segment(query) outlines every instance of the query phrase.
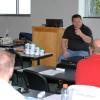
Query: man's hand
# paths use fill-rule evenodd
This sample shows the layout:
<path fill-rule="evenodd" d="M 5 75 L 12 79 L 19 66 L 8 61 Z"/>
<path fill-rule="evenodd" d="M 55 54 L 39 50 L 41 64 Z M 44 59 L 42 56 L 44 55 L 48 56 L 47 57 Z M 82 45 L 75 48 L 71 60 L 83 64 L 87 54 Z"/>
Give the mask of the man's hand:
<path fill-rule="evenodd" d="M 68 58 L 69 54 L 67 51 L 63 53 L 63 55 L 65 59 Z"/>
<path fill-rule="evenodd" d="M 83 41 L 87 43 L 91 43 L 92 39 L 92 38 L 88 36 L 83 33 L 82 32 L 79 28 L 75 28 L 75 34 L 83 39 Z"/>
<path fill-rule="evenodd" d="M 75 34 L 78 36 L 80 36 L 82 33 L 80 29 L 76 28 L 75 29 Z"/>

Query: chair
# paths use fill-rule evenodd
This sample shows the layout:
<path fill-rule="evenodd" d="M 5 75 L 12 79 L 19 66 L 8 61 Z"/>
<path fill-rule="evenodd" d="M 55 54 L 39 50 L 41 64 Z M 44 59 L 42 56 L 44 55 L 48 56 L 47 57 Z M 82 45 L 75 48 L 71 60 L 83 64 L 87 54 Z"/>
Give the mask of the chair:
<path fill-rule="evenodd" d="M 19 54 L 18 55 L 16 51 L 11 48 L 9 49 L 8 50 L 8 51 L 14 54 L 15 54 L 15 62 L 14 69 L 14 73 L 12 77 L 12 82 L 14 82 L 15 78 L 14 76 L 16 75 L 17 83 L 18 85 L 18 81 L 19 75 L 22 76 L 19 74 L 22 74 L 18 72 L 20 71 L 17 71 L 23 69 L 23 61 L 20 55 Z"/>
<path fill-rule="evenodd" d="M 61 61 L 61 62 L 56 65 L 56 67 L 60 68 L 58 67 L 62 68 L 66 69 L 66 70 L 70 68 L 71 69 L 76 69 L 76 64 L 77 64 L 79 60 L 84 59 L 86 57 L 78 56 L 73 56 L 75 57 L 70 57 L 66 59 L 62 60 Z"/>
<path fill-rule="evenodd" d="M 43 76 L 38 73 L 28 70 L 23 70 L 24 77 L 27 87 L 28 88 L 36 90 L 45 91 L 49 91 L 49 86 L 47 81 Z"/>
<path fill-rule="evenodd" d="M 100 88 L 94 86 L 82 85 L 71 85 L 73 86 L 69 86 L 67 90 L 68 98 L 68 100 L 100 100 Z"/>
<path fill-rule="evenodd" d="M 32 34 L 30 33 L 24 32 L 20 32 L 19 35 L 19 39 L 24 39 L 25 40 L 32 41 Z"/>

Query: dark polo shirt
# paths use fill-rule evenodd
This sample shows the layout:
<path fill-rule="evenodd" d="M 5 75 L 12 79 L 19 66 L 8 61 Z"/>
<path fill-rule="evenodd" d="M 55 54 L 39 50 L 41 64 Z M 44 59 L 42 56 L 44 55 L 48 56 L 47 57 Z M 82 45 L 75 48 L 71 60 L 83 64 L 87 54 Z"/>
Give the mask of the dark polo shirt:
<path fill-rule="evenodd" d="M 74 26 L 72 25 L 68 27 L 67 27 L 64 33 L 62 38 L 67 39 L 68 39 L 68 49 L 75 51 L 81 51 L 81 50 L 85 51 L 89 51 L 89 44 L 83 41 L 81 37 L 76 35 L 75 32 Z M 91 31 L 88 27 L 83 24 L 81 28 L 80 29 L 82 32 L 83 33 L 88 36 L 92 38 L 94 38 L 92 36 L 92 32 Z"/>

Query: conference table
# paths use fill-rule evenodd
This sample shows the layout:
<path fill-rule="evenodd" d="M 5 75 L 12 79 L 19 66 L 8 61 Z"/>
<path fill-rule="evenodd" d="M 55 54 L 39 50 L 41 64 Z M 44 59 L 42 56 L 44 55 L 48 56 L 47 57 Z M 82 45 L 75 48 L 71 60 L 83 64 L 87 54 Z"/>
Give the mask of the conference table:
<path fill-rule="evenodd" d="M 42 73 L 43 76 L 49 79 L 56 80 L 60 80 L 68 82 L 75 83 L 75 74 L 76 70 L 74 69 L 66 69 L 64 72 L 56 74 L 57 75 L 43 75 Z M 21 72 L 22 74 L 23 70 L 29 70 L 39 73 L 43 71 L 45 71 L 51 69 L 56 70 L 56 67 L 52 68 L 49 67 L 51 66 L 47 67 L 49 66 L 39 65 L 38 66 L 30 67 L 19 70 L 19 72 Z"/>
<path fill-rule="evenodd" d="M 3 48 L 13 48 L 23 46 L 26 44 L 24 43 L 12 43 L 8 44 L 0 44 L 0 47 Z"/>
<path fill-rule="evenodd" d="M 26 97 L 35 97 L 36 98 L 38 93 L 43 92 L 38 90 L 27 89 L 23 92 L 21 92 L 21 88 L 23 90 L 25 88 L 17 86 L 13 86 L 14 88 Z M 45 92 L 45 97 L 52 95 L 54 93 L 51 93 Z"/>
<path fill-rule="evenodd" d="M 37 55 L 39 56 L 36 55 L 26 54 L 23 52 L 15 52 L 22 58 L 28 58 L 33 60 L 37 60 L 37 65 L 40 65 L 40 59 L 46 58 L 52 56 L 54 54 L 51 53 L 47 53 L 49 52 L 45 53 L 43 54 L 45 55 Z"/>

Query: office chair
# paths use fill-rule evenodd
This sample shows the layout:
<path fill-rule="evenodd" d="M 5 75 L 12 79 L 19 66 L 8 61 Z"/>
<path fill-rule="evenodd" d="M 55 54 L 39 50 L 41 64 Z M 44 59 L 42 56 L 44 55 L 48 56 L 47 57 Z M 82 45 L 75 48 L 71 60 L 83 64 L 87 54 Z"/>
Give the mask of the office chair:
<path fill-rule="evenodd" d="M 62 60 L 61 61 L 61 62 L 56 65 L 56 67 L 61 68 L 63 68 L 67 70 L 68 69 L 76 69 L 76 64 L 77 64 L 79 60 L 86 58 L 82 56 L 73 56 L 75 57 L 70 57 L 66 59 Z"/>
<path fill-rule="evenodd" d="M 22 40 L 27 40 L 25 41 L 29 40 L 27 41 L 32 41 L 32 33 L 22 32 L 20 32 L 19 35 L 19 39 Z"/>
<path fill-rule="evenodd" d="M 23 63 L 22 58 L 16 53 L 17 52 L 12 49 L 14 48 L 10 48 L 6 50 L 9 52 L 15 54 L 15 62 L 14 69 L 14 73 L 11 79 L 12 81 L 12 85 L 14 83 L 15 79 L 14 75 L 15 76 L 16 76 L 17 81 L 17 85 L 18 83 L 19 74 L 21 74 L 17 71 L 23 68 Z"/>
<path fill-rule="evenodd" d="M 47 81 L 43 76 L 38 73 L 28 70 L 23 70 L 23 73 L 24 77 L 27 87 L 28 88 L 36 90 L 45 91 L 49 91 L 49 86 Z"/>
<path fill-rule="evenodd" d="M 22 77 L 22 73 L 19 72 L 19 70 L 23 69 L 23 61 L 20 55 L 18 54 L 17 53 L 17 52 L 13 50 L 13 51 L 15 55 L 15 61 L 14 70 L 13 81 L 15 79 L 14 76 L 16 76 L 16 78 L 17 82 L 16 80 L 17 86 L 19 82 L 19 77 L 23 78 Z"/>

